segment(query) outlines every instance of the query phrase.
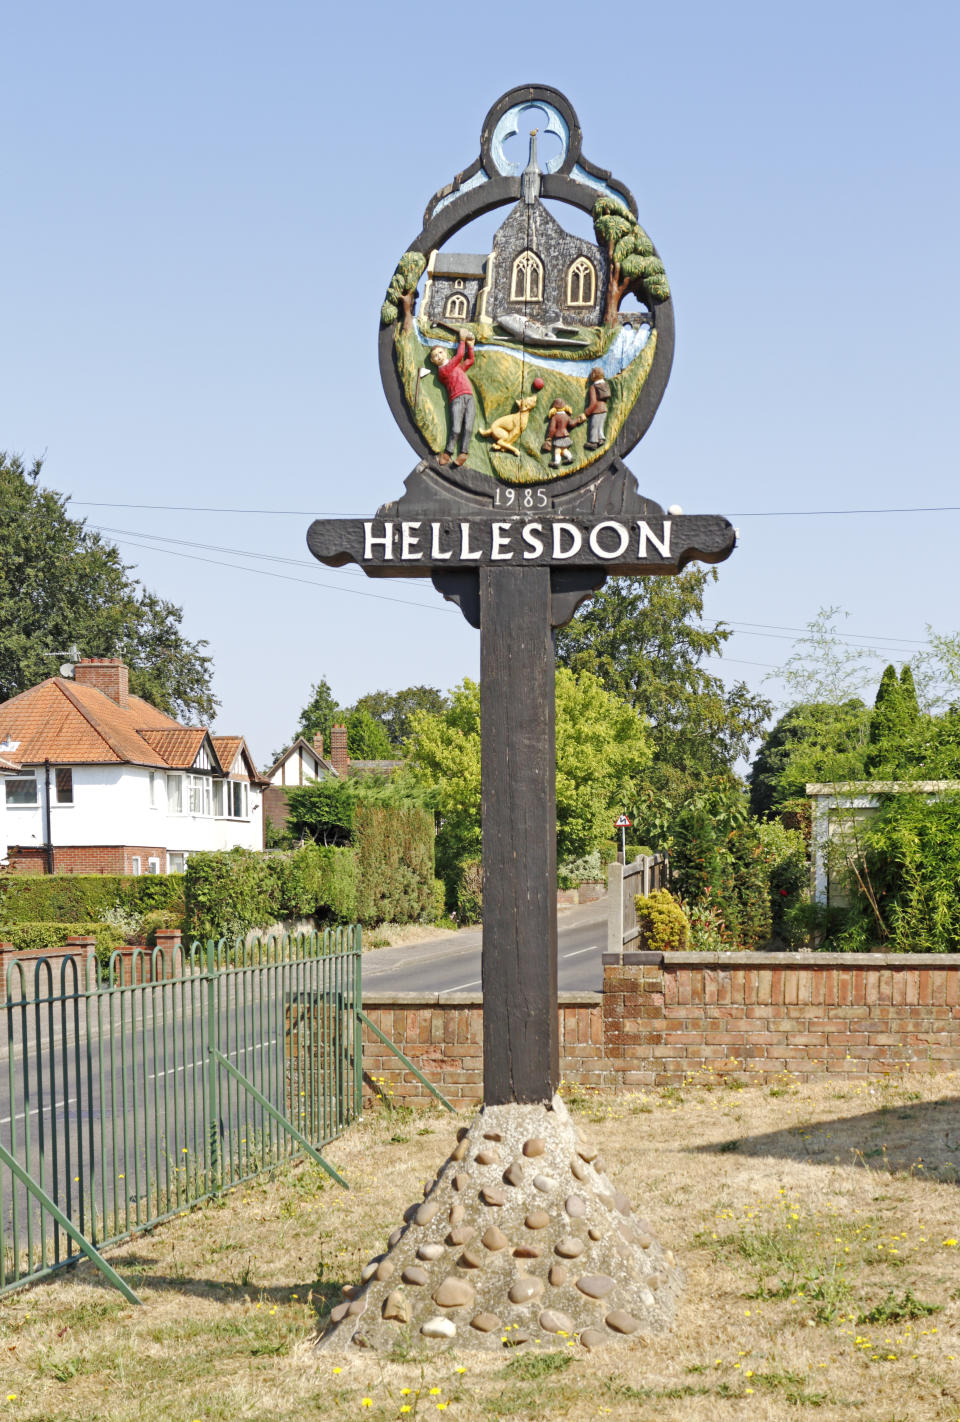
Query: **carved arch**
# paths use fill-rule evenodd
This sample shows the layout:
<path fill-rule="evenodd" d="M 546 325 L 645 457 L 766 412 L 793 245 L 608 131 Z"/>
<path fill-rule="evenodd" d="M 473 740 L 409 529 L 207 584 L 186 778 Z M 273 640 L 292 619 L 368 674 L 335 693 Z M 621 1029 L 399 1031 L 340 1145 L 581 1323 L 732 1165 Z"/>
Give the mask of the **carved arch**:
<path fill-rule="evenodd" d="M 514 260 L 511 277 L 511 301 L 539 301 L 543 300 L 544 282 L 544 271 L 542 262 L 535 252 L 526 248 Z"/>
<path fill-rule="evenodd" d="M 592 262 L 585 256 L 581 256 L 572 262 L 567 272 L 566 283 L 566 305 L 573 307 L 589 307 L 594 305 L 596 300 L 597 280 L 596 270 Z"/>

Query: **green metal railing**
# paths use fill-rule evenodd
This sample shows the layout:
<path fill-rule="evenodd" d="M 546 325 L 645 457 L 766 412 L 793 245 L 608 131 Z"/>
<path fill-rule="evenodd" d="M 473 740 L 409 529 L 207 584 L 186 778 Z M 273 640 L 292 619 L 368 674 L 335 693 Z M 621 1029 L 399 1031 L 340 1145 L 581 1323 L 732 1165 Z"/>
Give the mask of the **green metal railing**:
<path fill-rule="evenodd" d="M 104 1249 L 305 1152 L 342 1186 L 346 1183 L 322 1156 L 322 1148 L 361 1114 L 361 929 L 352 927 L 293 937 L 196 943 L 186 950 L 114 954 L 104 975 L 94 954 L 9 964 L 0 1022 L 0 1294 L 87 1256 L 131 1299 L 136 1298 L 99 1255 Z"/>

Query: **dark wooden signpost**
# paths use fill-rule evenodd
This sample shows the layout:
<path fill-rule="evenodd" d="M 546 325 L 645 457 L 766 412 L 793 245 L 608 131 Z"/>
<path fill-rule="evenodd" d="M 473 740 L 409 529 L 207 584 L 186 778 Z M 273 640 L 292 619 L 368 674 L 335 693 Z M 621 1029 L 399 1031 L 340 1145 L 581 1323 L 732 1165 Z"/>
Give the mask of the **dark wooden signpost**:
<path fill-rule="evenodd" d="M 641 494 L 622 458 L 644 435 L 662 398 L 672 362 L 674 330 L 670 284 L 628 188 L 583 155 L 580 126 L 569 100 L 552 88 L 532 84 L 506 93 L 485 117 L 479 158 L 430 200 L 421 231 L 399 261 L 382 307 L 379 355 L 383 388 L 400 428 L 419 456 L 401 497 L 365 520 L 316 520 L 307 534 L 311 552 L 328 566 L 356 562 L 370 577 L 425 577 L 480 630 L 483 886 L 484 1104 L 550 1103 L 559 1082 L 557 973 L 554 634 L 611 574 L 673 575 L 694 559 L 719 563 L 734 550 L 735 531 L 723 516 L 686 516 Z M 486 255 L 450 251 L 449 240 L 470 221 L 502 205 L 511 208 Z M 596 243 L 566 232 L 546 202 L 575 206 L 592 217 Z M 549 157 L 537 156 L 540 135 L 553 142 Z M 529 145 L 519 158 L 510 157 L 510 140 Z"/>

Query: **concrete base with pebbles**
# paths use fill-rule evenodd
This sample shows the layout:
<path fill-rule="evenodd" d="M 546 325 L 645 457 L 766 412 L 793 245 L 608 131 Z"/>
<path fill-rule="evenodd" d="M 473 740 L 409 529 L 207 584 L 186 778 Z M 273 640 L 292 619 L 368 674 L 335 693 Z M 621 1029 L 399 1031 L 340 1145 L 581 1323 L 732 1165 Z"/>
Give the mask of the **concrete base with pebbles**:
<path fill-rule="evenodd" d="M 683 1279 L 670 1250 L 662 1250 L 646 1221 L 633 1216 L 629 1200 L 608 1181 L 600 1155 L 583 1138 L 558 1096 L 550 1105 L 503 1105 L 484 1108 L 458 1135 L 458 1143 L 420 1203 L 410 1206 L 384 1252 L 367 1263 L 359 1284 L 345 1287 L 343 1301 L 331 1310 L 318 1346 L 357 1346 L 388 1350 L 401 1339 L 433 1349 L 448 1345 L 489 1350 L 573 1341 L 592 1349 L 669 1329 Z"/>

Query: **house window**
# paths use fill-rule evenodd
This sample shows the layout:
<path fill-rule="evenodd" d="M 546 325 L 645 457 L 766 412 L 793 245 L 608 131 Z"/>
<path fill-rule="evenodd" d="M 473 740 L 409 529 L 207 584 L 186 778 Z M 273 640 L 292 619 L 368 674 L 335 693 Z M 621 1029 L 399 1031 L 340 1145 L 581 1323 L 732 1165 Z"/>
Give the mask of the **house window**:
<path fill-rule="evenodd" d="M 168 814 L 183 814 L 183 776 L 168 774 L 166 778 L 167 800 Z"/>
<path fill-rule="evenodd" d="M 72 768 L 56 768 L 55 776 L 56 804 L 61 805 L 72 805 L 74 802 Z"/>
<path fill-rule="evenodd" d="M 586 257 L 581 257 L 572 263 L 567 274 L 567 305 L 572 306 L 592 306 L 595 300 L 596 284 L 596 273 L 593 265 Z"/>
<path fill-rule="evenodd" d="M 455 292 L 449 296 L 446 304 L 444 316 L 452 320 L 466 320 L 469 315 L 469 306 L 466 296 L 461 292 Z"/>
<path fill-rule="evenodd" d="M 200 816 L 210 816 L 212 812 L 212 786 L 211 781 L 207 776 L 187 776 L 188 794 L 188 811 L 191 815 Z"/>
<path fill-rule="evenodd" d="M 543 292 L 543 266 L 538 256 L 533 251 L 527 250 L 518 255 L 513 264 L 511 287 L 511 301 L 541 301 Z"/>
<path fill-rule="evenodd" d="M 170 852 L 167 856 L 167 870 L 168 874 L 181 873 L 185 872 L 186 857 L 183 852 Z"/>
<path fill-rule="evenodd" d="M 131 856 L 131 874 L 134 876 L 140 876 L 142 871 L 141 866 L 141 860 L 140 856 Z"/>
<path fill-rule="evenodd" d="M 161 776 L 156 771 L 149 771 L 149 800 L 152 808 L 158 808 L 161 780 Z"/>
<path fill-rule="evenodd" d="M 232 792 L 230 813 L 232 818 L 244 819 L 248 818 L 248 785 L 244 782 L 235 781 L 230 783 L 230 788 Z"/>
<path fill-rule="evenodd" d="M 224 782 L 220 780 L 213 781 L 213 812 L 215 817 L 223 817 L 225 813 L 224 804 Z"/>
<path fill-rule="evenodd" d="M 159 875 L 160 871 L 160 862 L 158 857 L 149 857 L 147 863 L 147 873 L 150 875 Z"/>
<path fill-rule="evenodd" d="M 37 782 L 35 776 L 24 776 L 6 780 L 6 805 L 11 806 L 36 806 L 38 802 L 38 795 Z"/>

